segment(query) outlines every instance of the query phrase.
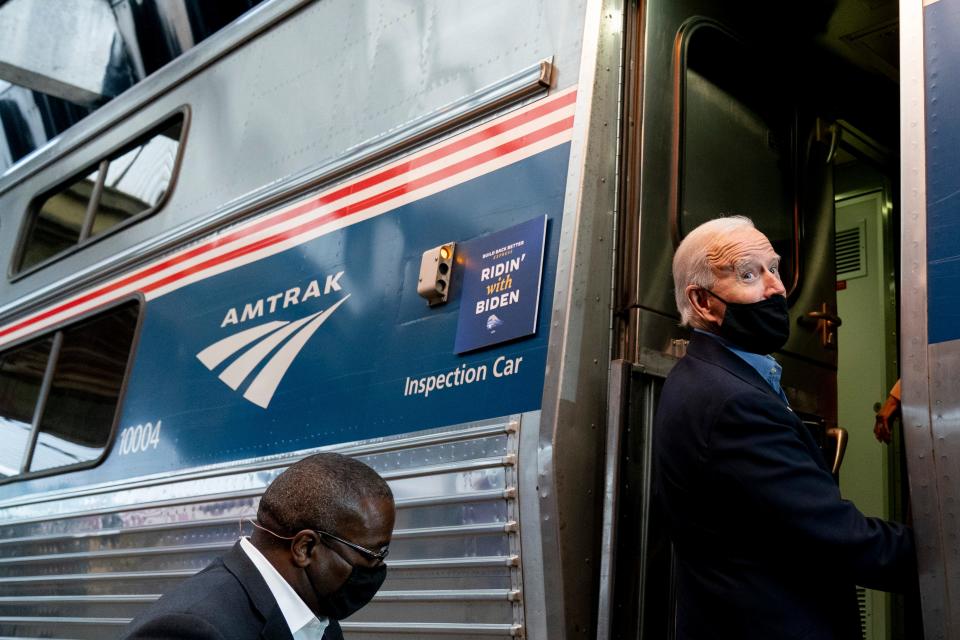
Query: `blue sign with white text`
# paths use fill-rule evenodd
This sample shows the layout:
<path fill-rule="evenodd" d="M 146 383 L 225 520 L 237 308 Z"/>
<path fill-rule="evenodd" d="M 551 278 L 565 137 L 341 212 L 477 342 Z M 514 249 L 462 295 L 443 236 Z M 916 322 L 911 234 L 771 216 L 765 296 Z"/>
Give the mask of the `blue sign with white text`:
<path fill-rule="evenodd" d="M 455 346 L 455 352 L 459 354 L 533 334 L 537 325 L 547 217 L 541 216 L 515 226 L 457 245 L 458 261 L 464 265 L 462 291 Z"/>

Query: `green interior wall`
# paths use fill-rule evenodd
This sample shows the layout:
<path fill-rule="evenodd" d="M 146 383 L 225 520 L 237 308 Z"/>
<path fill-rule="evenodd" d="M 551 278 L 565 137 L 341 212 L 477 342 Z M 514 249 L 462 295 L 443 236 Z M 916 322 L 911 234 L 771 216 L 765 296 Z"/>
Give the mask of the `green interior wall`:
<path fill-rule="evenodd" d="M 896 379 L 896 303 L 890 223 L 889 198 L 879 174 L 873 177 L 861 167 L 851 168 L 846 172 L 838 170 L 838 197 L 836 203 L 836 229 L 838 233 L 858 226 L 862 228 L 865 251 L 860 272 L 847 277 L 838 276 L 837 307 L 843 322 L 838 336 L 838 425 L 848 430 L 849 440 L 840 478 L 841 493 L 867 515 L 888 519 L 892 517 L 889 454 L 887 446 L 878 442 L 872 434 L 877 403 L 882 403 Z M 865 604 L 867 640 L 885 640 L 891 637 L 890 598 L 886 593 L 867 590 Z M 844 177 L 850 183 L 844 193 Z"/>

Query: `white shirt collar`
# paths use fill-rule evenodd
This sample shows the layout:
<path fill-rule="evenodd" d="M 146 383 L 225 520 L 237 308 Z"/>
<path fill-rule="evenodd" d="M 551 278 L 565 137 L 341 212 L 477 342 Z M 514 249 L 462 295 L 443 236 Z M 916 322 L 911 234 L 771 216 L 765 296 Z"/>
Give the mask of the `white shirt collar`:
<path fill-rule="evenodd" d="M 246 537 L 241 537 L 240 545 L 264 579 L 270 591 L 276 600 L 293 636 L 298 640 L 302 638 L 305 640 L 312 639 L 320 640 L 329 622 L 327 618 L 318 618 L 308 607 L 276 569 Z"/>

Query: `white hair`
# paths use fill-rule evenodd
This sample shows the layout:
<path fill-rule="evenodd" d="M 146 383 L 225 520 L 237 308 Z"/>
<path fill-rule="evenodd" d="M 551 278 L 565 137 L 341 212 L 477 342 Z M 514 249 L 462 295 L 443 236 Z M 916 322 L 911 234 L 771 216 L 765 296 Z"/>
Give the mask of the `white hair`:
<path fill-rule="evenodd" d="M 692 306 L 686 292 L 687 287 L 691 285 L 710 290 L 716 283 L 716 277 L 708 261 L 708 251 L 719 237 L 740 229 L 755 227 L 752 221 L 744 216 L 735 215 L 711 220 L 700 225 L 687 234 L 675 251 L 672 265 L 676 305 L 681 317 L 681 326 L 691 326 L 702 328 L 698 318 L 693 312 Z"/>

